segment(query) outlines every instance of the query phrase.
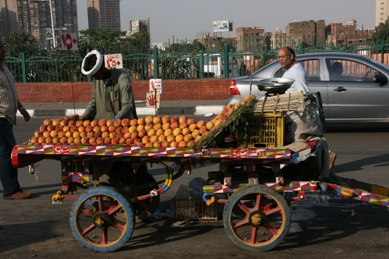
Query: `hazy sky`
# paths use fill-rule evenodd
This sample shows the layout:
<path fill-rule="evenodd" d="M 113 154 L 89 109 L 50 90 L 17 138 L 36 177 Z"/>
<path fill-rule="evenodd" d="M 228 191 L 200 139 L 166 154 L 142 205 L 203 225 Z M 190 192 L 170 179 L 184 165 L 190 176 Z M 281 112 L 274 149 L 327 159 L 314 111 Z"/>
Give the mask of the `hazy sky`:
<path fill-rule="evenodd" d="M 325 20 L 325 24 L 334 23 L 340 23 L 347 24 L 348 20 L 353 19 L 357 20 L 357 29 L 373 29 L 375 25 L 375 0 L 140 0 L 136 1 L 126 0 L 121 0 L 120 4 L 121 12 L 121 30 L 126 31 L 129 26 L 129 21 L 134 19 L 143 20 L 150 18 L 151 42 L 171 42 L 181 40 L 191 40 L 207 32 L 212 32 L 213 21 L 228 20 L 233 21 L 233 32 L 223 32 L 222 37 L 234 37 L 236 28 L 241 27 L 262 27 L 267 31 L 273 31 L 277 28 L 284 31 L 288 22 L 314 20 Z M 86 0 L 77 0 L 79 25 L 79 30 L 84 30 L 88 28 L 86 5 Z"/>

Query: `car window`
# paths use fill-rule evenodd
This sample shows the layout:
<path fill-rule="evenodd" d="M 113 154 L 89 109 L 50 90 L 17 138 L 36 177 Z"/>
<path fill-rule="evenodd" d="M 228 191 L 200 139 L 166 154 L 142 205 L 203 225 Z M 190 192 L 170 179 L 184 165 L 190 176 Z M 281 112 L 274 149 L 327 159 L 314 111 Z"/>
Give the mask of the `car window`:
<path fill-rule="evenodd" d="M 303 60 L 298 62 L 304 67 L 304 68 L 307 74 L 308 80 L 309 81 L 320 81 L 320 63 L 318 59 L 310 59 L 308 60 Z M 275 72 L 275 77 L 283 77 L 281 76 L 285 73 L 286 69 L 281 67 L 280 69 Z"/>
<path fill-rule="evenodd" d="M 352 60 L 340 59 L 326 59 L 326 63 L 329 73 L 331 81 L 342 81 L 359 82 L 357 81 L 364 82 L 373 82 L 375 75 L 380 74 L 377 70 L 364 64 Z"/>
<path fill-rule="evenodd" d="M 308 80 L 309 82 L 314 81 L 321 81 L 320 76 L 320 63 L 319 59 L 311 59 L 307 60 L 299 61 L 299 62 L 304 68 L 307 74 Z"/>

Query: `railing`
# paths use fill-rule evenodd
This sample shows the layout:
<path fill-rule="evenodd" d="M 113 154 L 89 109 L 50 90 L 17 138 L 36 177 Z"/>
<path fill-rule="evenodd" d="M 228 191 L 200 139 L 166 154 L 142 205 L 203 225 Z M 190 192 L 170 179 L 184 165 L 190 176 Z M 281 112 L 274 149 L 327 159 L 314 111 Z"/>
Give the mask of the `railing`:
<path fill-rule="evenodd" d="M 200 51 L 196 56 L 186 53 L 159 53 L 155 47 L 150 54 L 130 54 L 123 56 L 123 65 L 130 71 L 132 80 L 148 80 L 149 78 L 176 79 L 219 78 L 227 78 L 246 75 L 249 75 L 266 64 L 276 59 L 278 51 L 278 49 L 274 49 L 266 51 L 258 50 L 249 50 L 230 52 L 225 44 L 223 51 L 219 52 L 206 52 Z M 92 79 L 82 75 L 80 67 L 83 57 L 76 52 L 65 52 L 53 54 L 49 52 L 41 52 L 35 55 L 31 54 L 21 53 L 15 57 L 6 57 L 5 61 L 7 66 L 13 74 L 16 82 L 32 82 L 36 83 L 41 82 L 80 82 Z M 374 59 L 386 65 L 389 65 L 389 44 L 381 45 L 369 45 L 363 44 L 343 47 L 322 46 L 306 48 L 299 47 L 295 50 L 297 54 L 320 52 L 341 52 L 358 53 Z M 198 74 L 194 68 L 194 62 L 196 58 L 199 62 L 200 68 Z"/>

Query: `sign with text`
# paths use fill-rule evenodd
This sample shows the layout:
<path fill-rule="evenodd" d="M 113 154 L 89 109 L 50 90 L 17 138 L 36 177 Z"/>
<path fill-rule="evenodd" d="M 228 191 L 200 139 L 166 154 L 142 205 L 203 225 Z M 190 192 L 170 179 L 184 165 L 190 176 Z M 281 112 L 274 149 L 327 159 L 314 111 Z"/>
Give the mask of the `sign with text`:
<path fill-rule="evenodd" d="M 151 93 L 155 93 L 153 92 L 157 93 L 162 94 L 162 79 L 150 79 L 149 82 L 149 92 Z"/>
<path fill-rule="evenodd" d="M 122 54 L 108 54 L 108 55 L 104 55 L 105 65 L 106 68 L 110 70 L 115 69 L 119 69 L 123 68 Z"/>
<path fill-rule="evenodd" d="M 61 42 L 60 49 L 63 50 L 78 50 L 77 38 L 76 33 L 62 33 L 61 36 Z"/>
<path fill-rule="evenodd" d="M 158 93 L 151 92 L 146 94 L 146 107 L 149 108 L 160 108 L 160 94 Z"/>

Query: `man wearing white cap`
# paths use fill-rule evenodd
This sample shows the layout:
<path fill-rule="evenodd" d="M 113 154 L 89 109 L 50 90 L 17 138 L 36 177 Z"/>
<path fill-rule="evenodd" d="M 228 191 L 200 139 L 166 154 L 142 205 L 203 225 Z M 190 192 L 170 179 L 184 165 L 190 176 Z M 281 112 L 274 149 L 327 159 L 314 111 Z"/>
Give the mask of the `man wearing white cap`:
<path fill-rule="evenodd" d="M 79 118 L 82 120 L 98 120 L 103 119 L 110 120 L 125 119 L 123 118 L 132 119 L 137 118 L 135 103 L 133 96 L 129 73 L 126 69 L 115 69 L 109 70 L 104 65 L 104 57 L 98 50 L 93 50 L 86 55 L 81 66 L 81 70 L 84 75 L 93 77 L 92 96 L 86 108 L 84 114 Z M 99 178 L 99 182 L 108 182 L 112 183 L 112 176 L 111 171 L 123 171 L 123 167 L 127 167 L 130 165 L 112 161 L 99 162 L 95 161 L 92 167 L 94 172 Z M 127 169 L 124 171 L 128 171 L 132 169 Z"/>
<path fill-rule="evenodd" d="M 113 120 L 126 118 L 131 119 L 137 118 L 135 103 L 133 95 L 129 72 L 125 69 L 116 69 L 108 70 L 104 65 L 104 57 L 99 51 L 93 50 L 86 55 L 82 63 L 81 69 L 83 74 L 94 78 L 93 82 L 92 97 L 89 102 L 84 113 L 80 118 L 84 120 L 87 119 L 91 120 L 108 119 Z"/>
<path fill-rule="evenodd" d="M 81 117 L 82 120 L 93 120 L 106 119 L 114 120 L 127 118 L 128 119 L 133 119 L 137 118 L 135 103 L 132 91 L 129 72 L 125 69 L 114 69 L 110 70 L 105 67 L 103 55 L 97 50 L 93 50 L 87 54 L 82 63 L 81 69 L 83 74 L 94 78 L 93 85 L 92 97 L 84 113 Z M 92 170 L 99 178 L 100 184 L 107 183 L 114 186 L 118 185 L 133 185 L 146 183 L 153 187 L 158 186 L 154 178 L 148 171 L 147 164 L 135 164 L 131 162 L 121 161 L 92 161 Z M 139 202 L 135 203 L 134 207 L 137 213 L 137 217 L 145 219 L 151 215 L 157 206 L 152 206 L 159 203 L 159 195 L 141 203 Z M 150 191 L 146 188 L 137 191 L 144 195 Z M 137 167 L 137 172 L 132 171 Z"/>

